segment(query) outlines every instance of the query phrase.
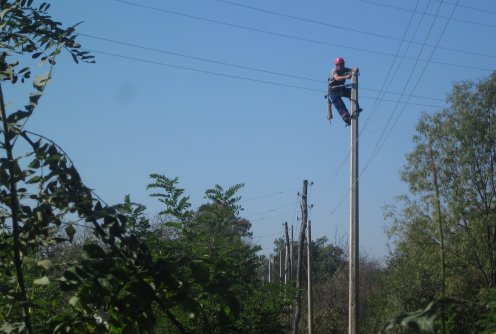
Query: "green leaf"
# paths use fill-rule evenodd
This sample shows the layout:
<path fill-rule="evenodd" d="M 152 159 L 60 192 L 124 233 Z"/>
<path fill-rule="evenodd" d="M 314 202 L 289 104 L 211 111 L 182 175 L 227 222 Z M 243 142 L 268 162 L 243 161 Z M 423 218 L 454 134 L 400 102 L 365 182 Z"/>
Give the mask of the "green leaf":
<path fill-rule="evenodd" d="M 53 263 L 49 260 L 40 260 L 42 261 L 38 261 L 37 264 L 38 266 L 44 268 L 42 269 L 49 270 L 53 265 Z"/>
<path fill-rule="evenodd" d="M 76 232 L 75 227 L 74 229 L 73 225 L 70 225 L 65 228 L 65 231 L 68 237 L 70 242 L 74 241 L 73 240 L 73 238 Z"/>
<path fill-rule="evenodd" d="M 9 12 L 15 7 L 13 6 L 9 7 L 8 7 L 1 11 L 0 14 L 0 20 L 3 20 L 5 15 Z"/>
<path fill-rule="evenodd" d="M 207 282 L 210 277 L 210 273 L 207 266 L 200 262 L 191 262 L 190 265 L 191 271 L 194 279 L 198 282 Z"/>
<path fill-rule="evenodd" d="M 46 276 L 44 276 L 38 279 L 36 279 L 32 282 L 36 285 L 45 286 L 49 284 L 50 282 L 49 278 Z"/>
<path fill-rule="evenodd" d="M 38 159 L 34 159 L 28 166 L 29 168 L 33 168 L 33 169 L 41 167 L 40 166 L 40 161 Z"/>
<path fill-rule="evenodd" d="M 31 116 L 32 112 L 30 111 L 20 111 L 20 110 L 11 114 L 7 117 L 7 122 L 10 123 L 15 123 L 30 116 Z"/>
<path fill-rule="evenodd" d="M 447 298 L 443 299 L 440 299 L 436 301 L 430 302 L 426 308 L 412 312 L 408 313 L 403 313 L 399 315 L 394 319 L 387 324 L 383 330 L 383 333 L 386 333 L 398 327 L 402 327 L 419 331 L 424 332 L 434 333 L 435 329 L 435 322 L 438 317 L 439 313 L 440 304 L 449 302 L 451 301 Z"/>
<path fill-rule="evenodd" d="M 85 255 L 89 258 L 94 258 L 92 259 L 99 258 L 104 258 L 105 256 L 106 255 L 104 250 L 99 246 L 95 244 L 87 244 L 83 246 L 83 251 Z"/>
<path fill-rule="evenodd" d="M 76 306 L 79 301 L 79 297 L 75 296 L 71 297 L 69 300 L 69 304 L 74 307 L 76 307 Z"/>
<path fill-rule="evenodd" d="M 46 73 L 45 75 L 39 76 L 35 78 L 33 82 L 33 86 L 40 92 L 42 92 L 44 88 L 47 83 L 51 78 L 50 73 Z"/>

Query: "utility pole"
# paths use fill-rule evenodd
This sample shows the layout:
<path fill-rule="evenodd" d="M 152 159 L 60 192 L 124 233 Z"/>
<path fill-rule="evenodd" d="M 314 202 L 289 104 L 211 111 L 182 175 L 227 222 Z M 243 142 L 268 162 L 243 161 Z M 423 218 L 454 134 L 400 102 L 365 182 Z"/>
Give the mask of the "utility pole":
<path fill-rule="evenodd" d="M 293 262 L 294 242 L 293 225 L 291 225 L 291 238 L 290 255 L 290 268 L 289 272 L 290 272 L 289 276 L 289 280 L 291 281 L 293 277 L 293 267 L 294 269 Z"/>
<path fill-rule="evenodd" d="M 359 211 L 358 162 L 358 112 L 357 108 L 358 94 L 358 75 L 354 70 L 352 76 L 351 99 L 351 111 L 354 116 L 351 121 L 351 150 L 350 173 L 351 184 L 350 185 L 350 219 L 349 252 L 349 329 L 348 334 L 359 334 Z"/>
<path fill-rule="evenodd" d="M 301 274 L 302 268 L 303 254 L 303 250 L 305 238 L 305 233 L 307 222 L 308 213 L 307 200 L 307 195 L 308 181 L 304 179 L 303 184 L 303 191 L 301 207 L 302 211 L 302 222 L 299 240 L 298 247 L 297 269 L 296 276 L 296 288 L 297 290 L 296 297 L 295 314 L 293 324 L 293 334 L 298 334 L 298 328 L 300 315 L 301 293 L 301 283 L 302 279 Z"/>
<path fill-rule="evenodd" d="M 285 246 L 286 244 L 285 251 L 285 268 L 284 283 L 287 284 L 290 278 L 288 270 L 289 270 L 290 266 L 289 261 L 290 261 L 289 257 L 290 251 L 289 237 L 288 230 L 288 226 L 287 222 L 284 223 L 285 229 Z"/>
<path fill-rule="evenodd" d="M 312 326 L 313 318 L 313 314 L 312 291 L 312 270 L 311 247 L 311 222 L 309 219 L 308 223 L 307 242 L 307 290 L 308 324 L 308 334 L 312 334 L 313 332 Z"/>
<path fill-rule="evenodd" d="M 280 249 L 279 252 L 279 281 L 282 281 L 282 249 Z"/>
<path fill-rule="evenodd" d="M 269 256 L 269 260 L 268 265 L 269 265 L 268 270 L 269 268 L 268 273 L 268 281 L 270 284 L 271 280 L 271 256 Z"/>

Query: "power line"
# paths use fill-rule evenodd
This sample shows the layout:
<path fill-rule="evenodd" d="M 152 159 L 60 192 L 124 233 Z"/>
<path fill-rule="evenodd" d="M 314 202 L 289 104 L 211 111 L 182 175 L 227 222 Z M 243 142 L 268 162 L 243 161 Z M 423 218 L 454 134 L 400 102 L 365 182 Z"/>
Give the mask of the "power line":
<path fill-rule="evenodd" d="M 397 71 L 393 73 L 390 80 L 388 80 L 395 63 L 398 58 L 399 53 L 403 44 L 406 40 L 407 35 L 414 18 L 413 12 L 405 30 L 400 44 L 399 44 L 394 58 L 383 82 L 378 96 L 375 100 L 371 111 L 365 123 L 364 129 L 366 129 L 368 124 L 373 116 L 376 112 L 378 107 L 384 100 L 385 92 L 389 87 L 391 85 L 392 81 L 396 75 Z M 331 211 L 330 215 L 332 215 L 342 206 L 349 191 L 349 189 L 341 199 L 336 207 Z M 334 176 L 335 178 L 342 167 L 343 167 L 347 160 L 349 160 L 351 152 L 348 152 L 344 160 L 341 164 Z M 421 19 L 414 34 L 415 37 L 421 22 Z M 415 9 L 419 4 L 419 0 L 417 0 Z M 403 61 L 402 58 L 398 67 L 398 69 Z M 362 130 L 359 135 L 361 136 L 364 130 Z M 371 159 L 370 158 L 366 165 L 370 163 Z M 389 84 L 385 88 L 387 81 Z M 332 178 L 330 182 L 334 181 Z M 408 47 L 405 53 L 408 51 Z"/>
<path fill-rule="evenodd" d="M 169 64 L 167 63 L 143 59 L 135 57 L 126 56 L 109 52 L 91 49 L 84 49 L 86 50 L 95 53 L 139 62 L 160 66 L 179 69 L 188 71 L 192 71 L 210 75 L 212 75 L 253 82 L 257 83 L 261 83 L 270 85 L 303 90 L 317 92 L 324 95 L 324 91 L 322 89 L 318 89 L 294 85 L 292 85 L 276 82 L 266 80 L 256 79 L 240 76 L 216 72 L 201 69 L 178 65 Z M 441 109 L 444 107 L 440 106 L 422 103 L 417 103 L 409 102 L 409 105 Z M 396 100 L 383 100 L 385 101 L 403 104 L 404 102 Z M 375 98 L 367 97 L 361 97 L 364 99 L 369 99 L 373 100 Z"/>
<path fill-rule="evenodd" d="M 482 13 L 496 15 L 496 12 L 494 11 L 489 10 L 480 8 L 476 8 L 476 7 L 459 4 L 456 4 L 457 7 L 470 9 L 471 10 L 482 12 Z M 445 1 L 443 2 L 445 3 L 453 5 L 455 5 L 455 3 Z M 437 1 L 442 1 L 444 0 L 434 0 Z"/>
<path fill-rule="evenodd" d="M 300 86 L 292 85 L 281 83 L 258 79 L 251 78 L 228 74 L 210 71 L 184 66 L 178 65 L 174 65 L 162 62 L 147 60 L 135 57 L 126 56 L 108 52 L 90 49 L 85 49 L 92 52 L 106 55 L 125 59 L 135 61 L 156 65 L 173 68 L 185 70 L 198 72 L 206 74 L 219 76 L 236 79 L 243 80 L 272 85 L 298 89 L 302 90 L 313 91 L 317 92 L 322 93 L 322 89 L 317 89 Z"/>
<path fill-rule="evenodd" d="M 366 164 L 364 169 L 362 170 L 361 174 L 367 169 L 370 163 L 377 155 L 389 137 L 392 131 L 404 110 L 404 107 L 398 115 L 395 120 L 388 132 L 386 136 L 378 148 L 377 144 L 373 151 Z M 436 43 L 439 44 L 455 11 L 458 0 L 454 7 Z M 426 70 L 428 62 L 424 67 L 417 80 L 411 92 L 413 93 L 418 85 L 422 77 Z M 403 91 L 405 91 L 408 84 L 409 83 L 415 68 L 414 68 L 411 73 L 407 82 L 404 87 Z M 427 35 L 426 40 L 431 31 L 437 16 L 435 16 L 432 24 Z M 395 107 L 388 121 L 388 125 L 392 118 L 398 106 Z M 432 57 L 436 49 L 435 47 L 431 53 L 429 58 L 433 58 Z M 436 13 L 437 14 L 443 2 L 441 2 Z M 382 138 L 384 130 L 379 140 L 378 145 Z M 407 101 L 410 99 L 408 97 Z"/>
<path fill-rule="evenodd" d="M 200 61 L 248 70 L 258 72 L 286 77 L 320 83 L 321 84 L 327 83 L 326 81 L 318 79 L 300 76 L 299 75 L 289 74 L 268 70 L 230 63 L 222 61 L 204 58 L 204 57 L 193 56 L 177 52 L 143 46 L 133 43 L 125 42 L 93 35 L 81 33 L 80 36 L 86 37 L 103 41 L 125 46 L 146 50 L 154 52 L 176 56 Z M 414 96 L 415 98 L 445 102 L 443 99 L 420 96 Z M 361 89 L 368 91 L 378 91 L 380 90 L 362 87 Z M 401 95 L 400 93 L 387 91 L 388 94 L 397 95 Z"/>
<path fill-rule="evenodd" d="M 437 15 L 438 18 L 449 19 L 447 20 L 470 24 L 472 25 L 488 27 L 489 28 L 496 29 L 496 25 L 487 24 L 474 21 L 458 19 L 455 19 L 443 16 Z M 387 4 L 381 3 L 376 1 L 368 0 L 357 0 L 359 1 L 379 6 L 384 7 L 390 8 L 403 11 L 412 12 L 410 9 L 405 8 Z M 430 16 L 434 16 L 434 14 L 425 14 Z M 414 13 L 420 13 L 415 11 L 414 11 Z M 452 5 L 454 5 L 451 3 L 447 3 Z M 473 7 L 470 9 L 474 9 Z"/>
<path fill-rule="evenodd" d="M 286 205 L 275 208 L 274 208 L 264 211 L 252 214 L 245 218 L 250 219 L 254 217 L 254 216 L 258 216 L 273 212 L 290 207 L 291 207 L 295 204 L 293 203 Z"/>
<path fill-rule="evenodd" d="M 386 52 L 367 49 L 348 46 L 301 37 L 255 28 L 225 22 L 179 12 L 165 9 L 141 4 L 129 1 L 121 0 L 110 0 L 128 5 L 147 9 L 164 13 L 176 15 L 202 21 L 236 28 L 244 30 L 266 34 L 290 39 L 323 45 L 343 48 L 351 50 L 387 56 L 394 56 L 393 54 Z M 493 69 L 476 67 L 468 65 L 450 64 L 452 63 L 430 61 L 442 65 L 485 71 L 491 71 Z M 402 56 L 406 59 L 415 61 L 416 59 L 412 57 Z"/>
<path fill-rule="evenodd" d="M 384 136 L 393 117 L 398 107 L 396 104 L 388 119 L 375 146 L 374 147 L 371 154 L 369 158 L 365 164 L 365 168 L 362 170 L 366 170 L 371 162 L 382 148 L 383 145 L 387 137 L 383 140 Z M 411 70 L 407 81 L 403 87 L 402 96 L 406 90 L 409 83 L 418 64 L 417 60 L 414 65 L 413 69 Z M 436 16 L 435 16 L 430 26 L 424 41 L 427 41 L 436 20 Z M 423 13 L 422 19 L 426 15 L 429 5 L 432 0 L 430 0 Z M 419 59 L 424 49 L 423 45 L 418 54 L 418 59 Z M 438 7 L 437 12 L 438 14 L 442 5 L 442 1 Z M 416 34 L 420 26 L 421 20 L 420 20 L 419 24 L 415 33 Z M 391 128 L 392 129 L 396 123 L 395 121 Z"/>
<path fill-rule="evenodd" d="M 459 0 L 457 0 L 457 1 L 452 11 L 450 16 L 447 21 L 437 41 L 437 44 L 439 44 L 441 40 L 442 36 L 443 36 L 452 17 L 458 4 Z M 381 145 L 379 149 L 380 150 L 384 144 L 384 143 L 389 137 L 394 127 L 399 119 L 399 118 L 404 111 L 405 107 L 403 107 L 403 108 L 398 115 L 395 120 L 386 137 Z M 426 70 L 429 63 L 426 63 L 415 84 L 411 91 L 413 93 L 417 87 L 420 82 L 421 79 Z M 429 58 L 432 58 L 436 49 L 434 48 L 431 53 Z M 441 6 L 443 2 L 441 0 L 440 6 Z M 410 98 L 410 95 L 407 100 L 407 102 Z"/>
<path fill-rule="evenodd" d="M 403 39 L 392 36 L 375 33 L 368 31 L 361 30 L 353 28 L 330 24 L 325 22 L 304 18 L 297 16 L 282 13 L 270 10 L 263 9 L 234 2 L 226 0 L 215 0 L 215 1 L 231 5 L 260 12 L 291 19 L 313 24 L 320 25 L 349 32 L 354 32 L 371 36 L 393 40 L 399 41 L 403 41 Z M 465 54 L 474 55 L 495 59 L 496 59 L 496 56 L 484 54 L 476 52 L 459 49 L 438 46 L 439 49 L 461 53 Z M 412 41 L 406 41 L 413 44 L 421 45 L 422 43 L 411 40 Z M 426 44 L 427 46 L 434 47 L 434 45 Z"/>

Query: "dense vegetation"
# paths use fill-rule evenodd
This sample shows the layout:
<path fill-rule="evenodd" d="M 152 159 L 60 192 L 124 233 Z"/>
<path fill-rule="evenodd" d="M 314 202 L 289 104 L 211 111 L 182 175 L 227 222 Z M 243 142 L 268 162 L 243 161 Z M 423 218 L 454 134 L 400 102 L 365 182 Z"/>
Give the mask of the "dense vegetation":
<path fill-rule="evenodd" d="M 61 147 L 44 136 L 27 131 L 27 121 L 35 110 L 59 56 L 68 52 L 76 62 L 93 62 L 93 57 L 79 48 L 74 27 L 64 28 L 48 15 L 49 4 L 43 3 L 35 8 L 31 0 L 1 0 L 0 5 L 0 117 L 1 121 L 0 192 L 0 333 L 290 333 L 295 295 L 294 278 L 286 283 L 276 272 L 267 283 L 267 258 L 258 255 L 259 247 L 252 242 L 249 221 L 243 218 L 237 194 L 242 184 L 225 188 L 218 185 L 205 191 L 205 204 L 193 209 L 178 179 L 159 174 L 150 175 L 149 194 L 162 203 L 163 209 L 156 217 L 126 195 L 121 204 L 108 205 L 85 186 L 71 160 Z M 391 222 L 388 232 L 393 248 L 384 263 L 362 255 L 360 266 L 361 331 L 365 333 L 389 332 L 394 333 L 434 332 L 455 333 L 494 333 L 496 325 L 496 73 L 480 81 L 455 84 L 449 99 L 450 107 L 432 115 L 423 115 L 418 122 L 414 148 L 401 172 L 402 180 L 409 185 L 410 192 L 385 209 L 386 219 Z M 346 333 L 348 323 L 348 265 L 345 245 L 322 237 L 311 242 L 314 301 L 314 333 Z M 6 110 L 2 86 L 32 82 L 34 89 L 23 108 L 13 111 Z M 33 79 L 30 67 L 20 63 L 36 59 L 49 68 Z M 272 256 L 274 267 L 279 269 L 280 254 L 284 254 L 285 240 L 277 239 Z M 299 330 L 303 333 L 307 325 L 304 313 Z"/>

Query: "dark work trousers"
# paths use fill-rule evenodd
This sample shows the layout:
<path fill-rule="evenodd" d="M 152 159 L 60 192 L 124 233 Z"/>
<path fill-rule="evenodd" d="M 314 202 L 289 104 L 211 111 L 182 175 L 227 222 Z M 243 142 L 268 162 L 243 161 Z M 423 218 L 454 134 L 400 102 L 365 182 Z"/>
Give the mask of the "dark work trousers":
<path fill-rule="evenodd" d="M 330 90 L 330 98 L 335 107 L 342 118 L 345 122 L 349 125 L 351 121 L 350 118 L 350 114 L 345 104 L 342 99 L 342 97 L 345 97 L 349 99 L 351 96 L 351 88 L 343 87 L 337 87 Z"/>

